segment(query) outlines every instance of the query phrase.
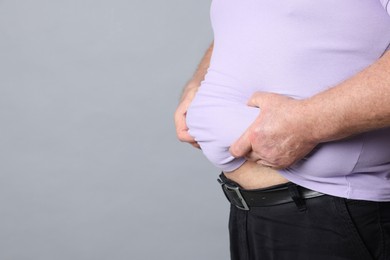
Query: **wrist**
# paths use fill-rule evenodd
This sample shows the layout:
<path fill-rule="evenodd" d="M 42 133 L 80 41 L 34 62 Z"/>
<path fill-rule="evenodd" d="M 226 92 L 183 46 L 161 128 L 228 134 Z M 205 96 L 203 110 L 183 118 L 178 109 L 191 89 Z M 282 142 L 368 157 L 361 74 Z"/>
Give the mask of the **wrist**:
<path fill-rule="evenodd" d="M 289 130 L 292 135 L 296 135 L 301 137 L 303 142 L 308 143 L 316 144 L 320 143 L 321 138 L 322 134 L 319 130 L 318 124 L 316 116 L 311 108 L 311 103 L 306 100 L 297 100 L 291 99 L 292 107 L 290 102 L 290 106 L 283 112 L 290 116 L 287 116 L 285 118 L 287 126 L 289 126 Z"/>
<path fill-rule="evenodd" d="M 340 128 L 342 125 L 342 120 L 340 114 L 336 113 L 336 109 L 334 105 L 330 102 L 320 99 L 315 96 L 301 101 L 301 114 L 303 119 L 307 123 L 303 124 L 310 130 L 310 139 L 315 143 L 320 143 L 332 141 L 340 138 L 341 131 Z"/>

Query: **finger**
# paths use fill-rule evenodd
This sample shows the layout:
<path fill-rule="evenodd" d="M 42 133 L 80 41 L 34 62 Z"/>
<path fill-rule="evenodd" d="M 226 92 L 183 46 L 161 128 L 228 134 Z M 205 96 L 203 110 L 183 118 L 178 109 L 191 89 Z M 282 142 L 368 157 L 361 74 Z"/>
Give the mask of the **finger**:
<path fill-rule="evenodd" d="M 257 164 L 265 167 L 272 168 L 278 168 L 277 166 L 262 159 L 259 160 L 255 162 L 257 163 Z"/>
<path fill-rule="evenodd" d="M 284 169 L 288 167 L 288 165 L 284 165 L 273 163 L 271 163 L 263 159 L 260 160 L 256 162 L 256 163 L 265 167 L 268 167 L 276 170 L 280 170 Z"/>
<path fill-rule="evenodd" d="M 262 159 L 261 158 L 261 157 L 252 150 L 253 151 L 251 151 L 245 155 L 245 159 L 249 161 L 256 162 Z"/>
<path fill-rule="evenodd" d="M 186 123 L 186 111 L 183 111 L 179 110 L 177 111 L 176 112 L 174 118 L 176 129 L 177 131 L 182 130 L 186 130 L 188 129 Z"/>
<path fill-rule="evenodd" d="M 259 91 L 254 93 L 248 101 L 247 105 L 250 106 L 254 107 L 258 107 L 260 108 L 271 104 L 276 105 L 281 102 L 286 102 L 287 100 L 291 100 L 292 98 L 288 96 L 270 92 L 265 92 Z"/>
<path fill-rule="evenodd" d="M 188 130 L 181 130 L 176 134 L 178 135 L 178 139 L 183 142 L 191 143 L 195 143 L 196 142 L 194 138 L 188 133 Z"/>
<path fill-rule="evenodd" d="M 195 140 L 188 132 L 188 128 L 186 122 L 186 112 L 177 111 L 175 114 L 175 124 L 177 136 L 180 141 L 185 142 L 191 143 L 195 142 Z"/>
<path fill-rule="evenodd" d="M 200 145 L 196 142 L 189 143 L 192 145 L 192 146 L 196 148 L 201 150 L 201 149 Z"/>
<path fill-rule="evenodd" d="M 252 151 L 252 147 L 251 143 L 249 139 L 249 132 L 248 130 L 230 147 L 229 151 L 232 155 L 232 156 L 236 158 L 245 156 L 246 155 L 250 152 Z"/>
<path fill-rule="evenodd" d="M 256 107 L 261 107 L 261 106 L 264 101 L 266 97 L 269 93 L 265 92 L 257 91 L 259 92 L 255 92 L 248 101 L 247 105 L 249 106 Z"/>

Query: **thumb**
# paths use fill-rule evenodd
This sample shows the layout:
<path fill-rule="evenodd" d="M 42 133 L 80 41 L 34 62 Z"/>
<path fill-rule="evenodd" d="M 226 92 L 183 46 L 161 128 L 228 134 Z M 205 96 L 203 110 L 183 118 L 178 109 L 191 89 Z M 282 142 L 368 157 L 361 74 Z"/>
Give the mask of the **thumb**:
<path fill-rule="evenodd" d="M 251 143 L 249 139 L 249 131 L 247 130 L 241 137 L 232 144 L 229 150 L 229 151 L 232 155 L 232 156 L 236 158 L 243 157 L 249 153 L 252 149 L 252 147 Z"/>
<path fill-rule="evenodd" d="M 248 101 L 247 105 L 249 106 L 256 107 L 261 107 L 262 105 L 265 101 L 269 97 L 270 93 L 259 91 L 253 94 Z"/>

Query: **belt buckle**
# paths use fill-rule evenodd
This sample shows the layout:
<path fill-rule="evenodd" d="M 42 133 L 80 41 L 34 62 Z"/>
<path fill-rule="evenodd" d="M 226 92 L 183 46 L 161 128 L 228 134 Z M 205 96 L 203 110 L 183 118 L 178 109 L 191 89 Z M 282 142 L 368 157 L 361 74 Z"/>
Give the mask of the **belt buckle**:
<path fill-rule="evenodd" d="M 225 183 L 220 179 L 218 179 L 218 182 L 221 184 L 222 188 L 223 191 L 229 202 L 238 208 L 242 210 L 248 211 L 249 209 L 249 207 L 241 193 L 239 188 L 238 186 Z"/>

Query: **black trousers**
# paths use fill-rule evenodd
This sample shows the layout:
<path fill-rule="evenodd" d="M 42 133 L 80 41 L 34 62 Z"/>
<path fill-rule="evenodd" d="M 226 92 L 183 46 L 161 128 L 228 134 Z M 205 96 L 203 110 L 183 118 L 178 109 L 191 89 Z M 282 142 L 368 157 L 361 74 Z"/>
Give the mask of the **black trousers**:
<path fill-rule="evenodd" d="M 229 223 L 231 260 L 371 260 L 390 260 L 390 202 L 376 202 L 351 200 L 325 195 L 320 197 L 305 200 L 306 204 L 306 210 L 300 212 L 294 202 L 275 206 L 261 207 L 253 207 L 248 211 L 241 210 L 232 205 Z"/>

